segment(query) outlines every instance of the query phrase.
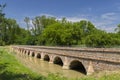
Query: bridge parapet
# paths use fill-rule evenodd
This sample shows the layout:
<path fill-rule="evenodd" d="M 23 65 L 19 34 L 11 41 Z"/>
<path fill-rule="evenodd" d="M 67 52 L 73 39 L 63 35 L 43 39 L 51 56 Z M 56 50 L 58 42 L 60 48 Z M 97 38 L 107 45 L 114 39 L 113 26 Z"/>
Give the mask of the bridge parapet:
<path fill-rule="evenodd" d="M 37 51 L 47 52 L 48 53 L 61 55 L 73 57 L 86 59 L 103 61 L 116 63 L 120 63 L 120 49 L 116 49 L 108 48 L 104 49 L 106 48 L 70 48 L 66 47 L 68 48 L 64 47 L 65 48 L 57 47 L 42 47 L 44 46 L 40 47 L 41 46 L 37 47 L 30 46 L 28 47 L 22 47 L 21 45 L 21 48 L 30 50 Z"/>
<path fill-rule="evenodd" d="M 87 72 L 89 73 L 88 71 L 89 71 L 88 68 L 89 68 L 91 69 L 89 70 L 93 72 L 95 70 L 101 70 L 105 69 L 114 70 L 116 67 L 116 69 L 120 69 L 120 49 L 110 48 L 77 48 L 61 47 L 53 47 L 37 46 L 13 46 L 14 49 L 27 50 L 27 51 L 38 52 L 42 52 L 42 54 L 47 53 L 47 54 L 61 56 L 66 58 L 66 57 L 70 59 L 66 59 L 67 61 L 67 62 L 65 61 L 66 63 L 63 63 L 66 65 L 67 68 L 69 65 L 71 61 L 71 59 L 79 60 L 83 62 L 81 63 L 86 63 L 84 64 L 86 69 L 88 70 Z M 52 58 L 51 60 L 53 60 Z M 67 63 L 68 63 L 69 63 L 68 65 Z M 88 66 L 90 65 L 90 67 Z M 64 66 L 62 66 L 64 67 L 66 66 Z M 94 66 L 94 70 L 93 69 Z"/>

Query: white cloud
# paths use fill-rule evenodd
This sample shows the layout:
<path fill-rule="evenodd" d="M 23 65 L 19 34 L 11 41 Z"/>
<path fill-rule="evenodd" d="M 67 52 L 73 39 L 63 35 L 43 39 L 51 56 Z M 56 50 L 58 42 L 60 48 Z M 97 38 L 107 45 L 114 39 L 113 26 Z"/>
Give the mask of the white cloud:
<path fill-rule="evenodd" d="M 69 21 L 73 22 L 77 22 L 83 20 L 87 20 L 88 22 L 90 15 L 84 14 L 78 14 L 80 15 L 72 16 L 73 17 L 66 16 L 66 19 Z M 62 19 L 64 17 L 58 17 Z"/>
<path fill-rule="evenodd" d="M 114 32 L 114 28 L 115 29 L 117 24 L 113 23 L 117 20 L 116 16 L 117 17 L 116 13 L 105 13 L 107 14 L 103 14 L 100 16 L 91 16 L 93 15 L 89 16 L 91 15 L 85 15 L 87 16 L 84 15 L 72 17 L 67 17 L 66 16 L 67 20 L 74 22 L 82 20 L 86 20 L 90 21 L 99 29 L 106 30 L 104 31 L 110 32 Z"/>
<path fill-rule="evenodd" d="M 66 17 L 68 21 L 77 22 L 83 20 L 89 20 L 87 18 L 77 17 Z"/>
<path fill-rule="evenodd" d="M 51 14 L 41 13 L 40 16 L 43 16 L 44 15 L 48 17 L 55 17 L 55 16 Z"/>
<path fill-rule="evenodd" d="M 116 29 L 116 24 L 112 24 L 111 22 L 107 21 L 101 21 L 99 22 L 94 22 L 94 23 L 98 29 L 104 30 L 108 32 L 114 32 L 115 27 Z"/>
<path fill-rule="evenodd" d="M 98 29 L 100 29 L 104 30 L 108 32 L 114 32 L 115 27 L 116 29 L 117 24 L 114 22 L 118 21 L 119 17 L 120 18 L 118 13 L 111 12 L 109 13 L 105 13 L 100 15 L 102 16 L 97 16 L 85 14 L 81 14 L 74 16 L 71 17 L 67 16 L 66 17 L 67 20 L 70 21 L 75 22 L 83 20 L 87 20 L 92 22 Z M 53 15 L 51 16 L 55 17 L 60 20 L 64 17 L 62 16 L 57 17 Z"/>
<path fill-rule="evenodd" d="M 120 24 L 118 22 L 120 18 L 119 14 L 114 12 L 109 12 L 111 13 L 106 13 L 102 14 L 99 16 L 85 14 L 81 14 L 73 16 L 56 16 L 51 14 L 47 14 L 43 13 L 44 14 L 40 14 L 37 16 L 45 15 L 49 17 L 50 15 L 50 17 L 54 17 L 59 20 L 60 20 L 64 17 L 67 17 L 65 18 L 69 21 L 75 22 L 83 20 L 87 20 L 92 22 L 96 27 L 100 29 L 105 30 L 108 32 L 114 32 L 115 27 L 116 29 L 117 24 Z"/>
<path fill-rule="evenodd" d="M 101 15 L 102 20 L 103 19 L 110 20 L 116 20 L 117 18 L 116 14 L 117 16 L 117 14 L 113 12 L 109 13 L 106 13 Z"/>

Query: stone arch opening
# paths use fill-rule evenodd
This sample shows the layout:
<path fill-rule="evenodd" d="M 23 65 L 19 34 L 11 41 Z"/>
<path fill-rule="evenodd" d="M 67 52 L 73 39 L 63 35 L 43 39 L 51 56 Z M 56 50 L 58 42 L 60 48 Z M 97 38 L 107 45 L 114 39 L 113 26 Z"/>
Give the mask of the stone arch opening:
<path fill-rule="evenodd" d="M 30 55 L 30 51 L 28 51 L 28 55 Z"/>
<path fill-rule="evenodd" d="M 59 57 L 55 57 L 54 62 L 53 63 L 58 65 L 63 66 L 63 62 L 61 58 Z"/>
<path fill-rule="evenodd" d="M 83 64 L 79 61 L 77 60 L 75 60 L 71 62 L 69 68 L 71 69 L 82 73 L 85 74 L 87 73 L 85 68 Z"/>
<path fill-rule="evenodd" d="M 39 58 L 41 58 L 41 54 L 39 52 L 36 57 Z"/>
<path fill-rule="evenodd" d="M 24 54 L 28 53 L 27 52 L 26 49 Z"/>
<path fill-rule="evenodd" d="M 50 61 L 50 57 L 47 55 L 45 55 L 44 58 L 45 61 Z"/>
<path fill-rule="evenodd" d="M 33 51 L 31 56 L 34 57 L 35 55 L 35 53 Z"/>

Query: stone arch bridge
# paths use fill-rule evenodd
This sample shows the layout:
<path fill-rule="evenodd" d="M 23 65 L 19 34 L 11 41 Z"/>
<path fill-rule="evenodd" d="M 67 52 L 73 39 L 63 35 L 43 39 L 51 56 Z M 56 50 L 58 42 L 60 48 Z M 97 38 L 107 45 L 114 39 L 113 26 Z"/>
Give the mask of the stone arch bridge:
<path fill-rule="evenodd" d="M 110 48 L 78 48 L 62 47 L 54 47 L 38 46 L 11 46 L 11 50 L 18 54 L 27 55 L 34 57 L 39 58 L 42 60 L 50 61 L 48 62 L 51 63 L 57 64 L 61 66 L 62 66 L 63 69 L 71 69 L 79 71 L 87 75 L 91 74 L 96 71 L 109 70 L 120 70 L 120 49 Z"/>

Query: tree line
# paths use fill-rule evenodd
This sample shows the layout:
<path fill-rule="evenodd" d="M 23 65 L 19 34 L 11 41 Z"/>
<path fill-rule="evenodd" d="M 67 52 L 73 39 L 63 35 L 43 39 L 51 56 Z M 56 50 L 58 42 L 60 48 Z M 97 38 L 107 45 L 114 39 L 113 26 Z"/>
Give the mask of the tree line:
<path fill-rule="evenodd" d="M 6 18 L 4 13 L 3 12 L 3 8 L 7 5 L 0 5 L 0 45 L 8 45 L 12 44 L 23 45 L 38 45 L 55 46 L 78 46 L 95 47 L 107 47 L 120 46 L 120 24 L 116 27 L 115 31 L 117 32 L 113 33 L 109 33 L 103 30 L 97 29 L 90 21 L 82 20 L 78 22 L 71 22 L 66 20 L 66 18 L 62 18 L 62 20 L 58 20 L 54 17 L 49 16 L 49 17 L 44 15 L 42 16 L 37 16 L 32 19 L 28 17 L 25 17 L 24 21 L 26 24 L 26 28 L 23 28 L 18 25 L 15 19 Z"/>

